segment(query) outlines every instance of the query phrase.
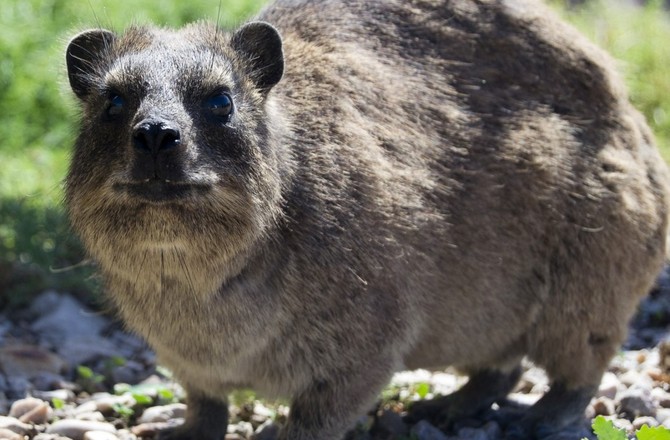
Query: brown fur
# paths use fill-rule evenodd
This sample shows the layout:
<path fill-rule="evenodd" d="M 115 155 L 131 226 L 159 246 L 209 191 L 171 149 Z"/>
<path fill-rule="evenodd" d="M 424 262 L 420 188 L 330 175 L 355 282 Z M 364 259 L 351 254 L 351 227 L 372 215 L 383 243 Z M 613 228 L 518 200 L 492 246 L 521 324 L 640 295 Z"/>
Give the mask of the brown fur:
<path fill-rule="evenodd" d="M 522 0 L 277 1 L 258 16 L 278 29 L 284 45 L 266 24 L 246 26 L 231 37 L 206 24 L 194 24 L 177 31 L 137 26 L 119 37 L 100 29 L 79 34 L 67 48 L 70 82 L 82 102 L 83 118 L 67 182 L 67 202 L 74 227 L 103 272 L 112 299 L 130 328 L 144 335 L 189 393 L 191 408 L 185 429 L 164 434 L 165 439 L 222 439 L 226 396 L 233 388 L 250 387 L 267 395 L 283 395 L 292 398 L 291 417 L 280 438 L 296 440 L 336 440 L 372 402 L 395 370 L 455 366 L 474 377 L 471 386 L 456 396 L 474 412 L 506 394 L 515 383 L 518 361 L 525 355 L 546 369 L 554 385 L 507 438 L 538 438 L 577 419 L 626 333 L 626 325 L 640 297 L 647 292 L 663 260 L 668 208 L 668 175 L 643 118 L 631 106 L 609 58 L 536 2 Z M 139 153 L 134 127 L 146 120 L 177 128 L 179 141 L 173 149 L 150 154 Z M 228 122 L 214 121 L 202 103 L 222 89 L 229 91 L 236 109 Z M 166 200 L 154 200 L 138 176 L 147 171 Z M 113 95 L 124 97 L 120 118 L 107 115 Z M 498 383 L 495 396 L 483 397 L 479 379 Z M 171 198 L 173 188 L 190 184 L 184 196 Z"/>

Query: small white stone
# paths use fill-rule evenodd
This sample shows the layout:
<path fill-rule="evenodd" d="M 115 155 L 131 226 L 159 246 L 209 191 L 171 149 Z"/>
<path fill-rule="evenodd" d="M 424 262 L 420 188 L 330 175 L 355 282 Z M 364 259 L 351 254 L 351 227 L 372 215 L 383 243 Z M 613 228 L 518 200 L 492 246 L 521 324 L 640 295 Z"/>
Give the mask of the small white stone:
<path fill-rule="evenodd" d="M 24 436 L 8 429 L 2 428 L 0 428 L 0 439 L 5 440 L 23 440 Z"/>
<path fill-rule="evenodd" d="M 138 419 L 138 423 L 144 423 L 165 422 L 172 419 L 179 418 L 184 418 L 186 413 L 186 404 L 176 403 L 162 406 L 156 406 L 148 408 L 143 412 L 141 417 Z"/>
<path fill-rule="evenodd" d="M 116 433 L 116 428 L 111 424 L 102 422 L 67 419 L 57 421 L 48 427 L 46 432 L 50 434 L 58 434 L 66 437 L 70 437 L 73 440 L 83 440 L 85 432 L 94 431 L 104 431 L 110 433 Z"/>
<path fill-rule="evenodd" d="M 14 417 L 0 416 L 0 429 L 7 429 L 21 435 L 26 435 L 32 430 L 32 426 L 28 424 L 22 422 Z"/>
<path fill-rule="evenodd" d="M 597 393 L 595 397 L 605 397 L 613 400 L 616 396 L 617 392 L 622 391 L 625 387 L 613 372 L 605 372 L 603 376 Z"/>
<path fill-rule="evenodd" d="M 118 440 L 119 438 L 118 436 L 112 433 L 104 431 L 89 431 L 84 434 L 83 440 Z"/>
<path fill-rule="evenodd" d="M 17 418 L 22 422 L 36 424 L 45 424 L 50 418 L 53 411 L 48 403 L 40 399 L 30 397 L 15 401 L 12 405 L 8 416 Z"/>

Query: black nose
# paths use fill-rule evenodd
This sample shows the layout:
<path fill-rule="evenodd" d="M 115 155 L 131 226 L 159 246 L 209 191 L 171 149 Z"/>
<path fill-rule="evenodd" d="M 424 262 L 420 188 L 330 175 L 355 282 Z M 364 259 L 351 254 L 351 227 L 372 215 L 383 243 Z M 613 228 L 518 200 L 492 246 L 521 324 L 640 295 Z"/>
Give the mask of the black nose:
<path fill-rule="evenodd" d="M 136 151 L 148 154 L 157 155 L 161 153 L 166 152 L 176 147 L 180 144 L 180 134 L 179 130 L 162 121 L 143 121 L 135 126 L 133 133 L 133 144 Z"/>

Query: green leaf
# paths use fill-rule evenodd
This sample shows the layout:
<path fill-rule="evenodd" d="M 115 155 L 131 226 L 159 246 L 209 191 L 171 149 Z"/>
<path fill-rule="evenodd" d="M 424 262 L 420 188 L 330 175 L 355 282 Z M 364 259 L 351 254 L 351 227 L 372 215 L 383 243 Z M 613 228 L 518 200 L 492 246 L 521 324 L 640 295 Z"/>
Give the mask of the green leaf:
<path fill-rule="evenodd" d="M 425 383 L 420 383 L 416 385 L 416 392 L 421 399 L 423 399 L 427 396 L 430 391 L 430 386 L 429 384 L 424 382 Z"/>
<path fill-rule="evenodd" d="M 163 388 L 158 390 L 158 395 L 160 399 L 171 401 L 175 398 L 174 393 L 170 390 L 166 388 Z"/>
<path fill-rule="evenodd" d="M 78 366 L 77 367 L 77 372 L 79 376 L 83 379 L 91 379 L 94 377 L 94 373 L 92 369 L 86 366 L 80 365 Z"/>
<path fill-rule="evenodd" d="M 153 403 L 153 399 L 149 396 L 145 394 L 133 393 L 132 392 L 132 396 L 139 405 L 149 405 Z"/>
<path fill-rule="evenodd" d="M 127 406 L 118 403 L 114 404 L 113 404 L 112 408 L 115 413 L 122 417 L 126 417 L 127 418 L 131 417 L 134 413 L 133 409 Z"/>
<path fill-rule="evenodd" d="M 594 420 L 592 425 L 594 433 L 596 434 L 599 440 L 627 440 L 626 434 L 623 430 L 616 428 L 612 422 L 606 419 L 602 416 L 597 416 Z"/>
<path fill-rule="evenodd" d="M 52 404 L 55 410 L 56 409 L 62 409 L 65 405 L 65 401 L 61 399 L 57 398 L 53 397 L 55 398 L 52 398 Z"/>
<path fill-rule="evenodd" d="M 670 440 L 670 430 L 662 426 L 656 427 L 651 427 L 644 425 L 641 429 L 637 431 L 637 440 Z"/>

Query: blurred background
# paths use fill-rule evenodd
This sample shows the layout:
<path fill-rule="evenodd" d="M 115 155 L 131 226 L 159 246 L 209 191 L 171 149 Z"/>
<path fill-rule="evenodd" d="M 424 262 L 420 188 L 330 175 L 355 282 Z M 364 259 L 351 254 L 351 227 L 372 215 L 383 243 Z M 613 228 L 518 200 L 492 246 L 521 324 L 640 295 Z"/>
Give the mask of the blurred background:
<path fill-rule="evenodd" d="M 77 106 L 67 86 L 63 54 L 68 38 L 83 29 L 100 26 L 120 31 L 131 23 L 151 23 L 173 26 L 200 19 L 218 20 L 223 27 L 230 27 L 251 16 L 262 7 L 263 0 L 212 0 L 144 0 L 130 6 L 124 2 L 85 0 L 3 0 L 0 6 L 0 309 L 11 310 L 26 304 L 39 293 L 47 289 L 70 293 L 89 303 L 95 303 L 101 290 L 76 238 L 71 235 L 62 206 L 62 186 L 77 119 Z M 644 2 L 629 0 L 556 0 L 551 3 L 561 14 L 617 59 L 630 88 L 633 101 L 645 114 L 655 132 L 664 158 L 670 161 L 670 18 L 665 0 Z"/>

